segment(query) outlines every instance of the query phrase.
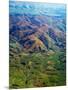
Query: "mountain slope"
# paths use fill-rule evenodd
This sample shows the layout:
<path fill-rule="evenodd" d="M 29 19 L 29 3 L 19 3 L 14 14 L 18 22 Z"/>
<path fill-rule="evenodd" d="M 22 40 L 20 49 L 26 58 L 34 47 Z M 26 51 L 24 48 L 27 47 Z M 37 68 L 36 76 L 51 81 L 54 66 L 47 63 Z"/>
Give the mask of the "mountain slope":
<path fill-rule="evenodd" d="M 31 14 L 32 18 L 30 16 L 26 15 L 22 14 L 24 15 L 15 14 L 14 15 L 10 15 L 10 35 L 15 38 L 16 38 L 18 43 L 21 45 L 23 50 L 27 50 L 25 49 L 29 50 L 30 48 L 34 49 L 35 48 L 36 50 L 36 47 L 38 51 L 39 47 L 42 48 L 44 46 L 46 52 L 49 48 L 49 43 L 50 41 L 52 45 L 50 46 L 54 45 L 53 46 L 60 48 L 58 49 L 63 49 L 65 46 L 65 41 L 64 43 L 65 39 L 65 32 L 59 28 L 55 25 L 54 27 L 52 24 L 54 23 L 51 23 L 51 26 L 49 23 L 42 23 L 43 19 L 41 18 L 40 20 L 40 16 L 38 16 L 39 18 L 38 20 L 37 16 L 32 16 Z M 47 21 L 46 21 L 46 17 L 47 17 L 49 16 L 44 16 L 46 22 L 49 22 Z M 55 23 L 57 21 L 55 20 L 54 20 Z M 49 40 L 47 39 L 51 39 L 51 41 Z M 53 21 L 53 20 L 51 16 L 52 21 Z M 61 20 L 60 18 L 59 22 Z M 54 49 L 51 47 L 50 47 L 50 48 Z"/>

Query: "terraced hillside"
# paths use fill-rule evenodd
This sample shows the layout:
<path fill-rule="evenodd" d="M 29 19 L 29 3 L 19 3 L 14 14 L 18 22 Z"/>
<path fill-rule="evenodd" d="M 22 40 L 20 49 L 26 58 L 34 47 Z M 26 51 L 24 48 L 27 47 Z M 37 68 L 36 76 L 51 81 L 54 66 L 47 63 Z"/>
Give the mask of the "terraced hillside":
<path fill-rule="evenodd" d="M 11 1 L 10 4 L 9 25 L 10 30 L 9 31 L 9 58 L 9 87 L 12 88 L 19 88 L 36 87 L 41 87 L 52 86 L 56 86 L 65 85 L 66 83 L 66 27 L 65 10 L 65 5 L 59 4 L 56 5 L 52 4 L 37 3 L 25 2 L 19 2 Z M 59 7 L 55 8 L 55 5 Z M 59 12 L 60 8 L 62 10 Z M 43 5 L 44 7 L 41 6 Z"/>

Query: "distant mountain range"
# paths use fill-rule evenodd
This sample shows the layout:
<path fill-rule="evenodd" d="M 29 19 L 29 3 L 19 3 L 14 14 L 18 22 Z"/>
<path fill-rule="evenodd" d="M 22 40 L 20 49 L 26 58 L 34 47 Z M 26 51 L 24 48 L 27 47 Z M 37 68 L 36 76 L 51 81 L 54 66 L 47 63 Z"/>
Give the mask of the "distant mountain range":
<path fill-rule="evenodd" d="M 57 4 L 52 4 L 38 3 L 22 2 L 24 3 L 18 2 L 14 2 L 13 4 L 11 0 L 10 7 L 10 21 L 9 19 L 10 23 L 9 25 L 10 29 L 10 33 L 9 31 L 10 37 L 10 46 L 12 47 L 19 48 L 19 50 L 28 51 L 32 51 L 30 52 L 37 51 L 46 51 L 53 50 L 51 51 L 61 50 L 65 49 L 66 41 L 66 21 L 65 14 L 66 16 L 65 11 L 65 5 L 59 4 L 55 5 Z"/>
<path fill-rule="evenodd" d="M 65 16 L 65 15 L 66 11 L 65 13 L 66 5 L 62 4 L 53 4 L 45 3 L 33 2 L 35 3 L 31 2 L 25 2 L 17 1 L 19 2 L 14 1 L 10 1 L 9 5 L 10 3 L 9 7 L 10 5 L 10 13 L 13 14 L 25 14 L 38 15 L 43 15 L 56 16 L 60 17 Z"/>

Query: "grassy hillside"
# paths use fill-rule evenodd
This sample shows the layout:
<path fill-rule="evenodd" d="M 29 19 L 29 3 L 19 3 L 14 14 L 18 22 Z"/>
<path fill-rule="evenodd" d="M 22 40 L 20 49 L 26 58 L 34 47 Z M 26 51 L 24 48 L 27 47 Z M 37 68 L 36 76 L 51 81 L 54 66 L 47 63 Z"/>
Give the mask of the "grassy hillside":
<path fill-rule="evenodd" d="M 39 87 L 54 86 L 58 86 L 62 85 L 61 86 L 66 84 L 66 77 L 65 73 L 66 69 L 65 64 L 65 56 L 64 52 L 50 52 L 46 54 L 44 53 L 39 52 L 30 54 L 31 53 L 24 53 L 24 52 L 17 55 L 17 53 L 15 57 L 16 58 L 10 58 L 10 75 L 9 79 L 10 79 L 9 85 L 10 83 L 10 88 L 24 88 Z"/>

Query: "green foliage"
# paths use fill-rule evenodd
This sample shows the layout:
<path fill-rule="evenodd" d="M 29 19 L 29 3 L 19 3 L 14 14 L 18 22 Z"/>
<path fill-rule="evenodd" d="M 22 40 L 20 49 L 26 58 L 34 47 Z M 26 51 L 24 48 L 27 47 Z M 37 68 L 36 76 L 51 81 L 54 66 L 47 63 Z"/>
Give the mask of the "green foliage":
<path fill-rule="evenodd" d="M 38 52 L 37 54 L 36 52 L 31 54 L 22 52 L 23 53 L 20 53 L 13 56 L 15 57 L 10 57 L 10 66 L 9 64 L 10 68 L 9 72 L 10 76 L 9 74 L 9 79 L 10 83 L 9 81 L 10 86 L 8 87 L 13 88 L 25 88 L 29 87 L 27 88 L 36 87 L 41 87 L 52 86 L 56 86 L 65 85 L 66 83 L 66 73 L 65 75 L 66 69 L 65 56 L 65 52 L 54 52 L 54 53 L 49 55 L 44 52 L 45 53 Z"/>

